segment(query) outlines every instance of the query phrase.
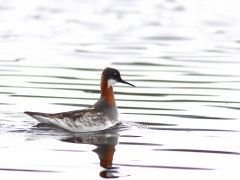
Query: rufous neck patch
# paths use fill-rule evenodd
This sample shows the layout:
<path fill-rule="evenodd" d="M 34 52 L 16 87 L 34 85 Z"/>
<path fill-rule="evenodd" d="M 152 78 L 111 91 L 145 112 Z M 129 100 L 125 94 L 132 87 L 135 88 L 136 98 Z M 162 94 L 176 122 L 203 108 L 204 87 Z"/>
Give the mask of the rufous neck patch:
<path fill-rule="evenodd" d="M 109 105 L 113 105 L 115 101 L 114 98 L 113 90 L 112 86 L 108 87 L 108 84 L 105 80 L 103 76 L 101 78 L 101 92 L 104 97 Z"/>

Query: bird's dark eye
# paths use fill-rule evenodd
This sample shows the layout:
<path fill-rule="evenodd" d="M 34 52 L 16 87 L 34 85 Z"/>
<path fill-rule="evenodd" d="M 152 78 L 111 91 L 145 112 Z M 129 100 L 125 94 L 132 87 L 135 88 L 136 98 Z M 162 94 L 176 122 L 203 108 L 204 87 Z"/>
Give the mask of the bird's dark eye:
<path fill-rule="evenodd" d="M 118 74 L 116 73 L 112 74 L 115 76 Z"/>

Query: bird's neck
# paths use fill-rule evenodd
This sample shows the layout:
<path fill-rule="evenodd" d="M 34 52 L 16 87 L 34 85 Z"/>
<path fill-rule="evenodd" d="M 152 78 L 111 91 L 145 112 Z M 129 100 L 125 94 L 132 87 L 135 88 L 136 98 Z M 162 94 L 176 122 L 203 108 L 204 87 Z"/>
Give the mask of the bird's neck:
<path fill-rule="evenodd" d="M 108 84 L 102 75 L 101 80 L 101 96 L 104 97 L 104 98 L 107 102 L 109 105 L 114 105 L 115 101 L 114 97 L 113 88 L 112 86 L 108 87 Z"/>

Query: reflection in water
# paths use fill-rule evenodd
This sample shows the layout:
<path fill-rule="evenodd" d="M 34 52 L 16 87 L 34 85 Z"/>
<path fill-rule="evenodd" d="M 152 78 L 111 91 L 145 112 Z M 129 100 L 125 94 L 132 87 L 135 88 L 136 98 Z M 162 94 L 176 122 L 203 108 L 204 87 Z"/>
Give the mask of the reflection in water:
<path fill-rule="evenodd" d="M 112 167 L 113 156 L 115 151 L 115 145 L 98 145 L 96 149 L 93 150 L 93 152 L 97 153 L 99 157 L 100 161 L 100 166 L 108 169 L 111 169 Z"/>
<path fill-rule="evenodd" d="M 119 171 L 117 171 L 115 166 L 114 168 L 112 165 L 113 158 L 115 151 L 115 147 L 118 143 L 119 133 L 115 130 L 113 130 L 108 132 L 92 133 L 81 133 L 75 134 L 71 137 L 66 138 L 61 141 L 73 143 L 88 144 L 96 145 L 98 147 L 92 151 L 96 153 L 97 153 L 100 160 L 100 166 L 106 169 L 102 171 L 98 174 L 104 178 L 117 178 L 124 175 L 120 175 Z"/>

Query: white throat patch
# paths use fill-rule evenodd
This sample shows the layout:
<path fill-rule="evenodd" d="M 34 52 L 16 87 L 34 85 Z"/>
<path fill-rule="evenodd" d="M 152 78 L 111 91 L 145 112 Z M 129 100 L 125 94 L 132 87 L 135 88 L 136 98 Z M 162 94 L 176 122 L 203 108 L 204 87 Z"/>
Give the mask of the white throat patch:
<path fill-rule="evenodd" d="M 117 81 L 113 79 L 109 79 L 107 82 L 108 84 L 108 88 L 114 84 L 118 82 Z"/>

